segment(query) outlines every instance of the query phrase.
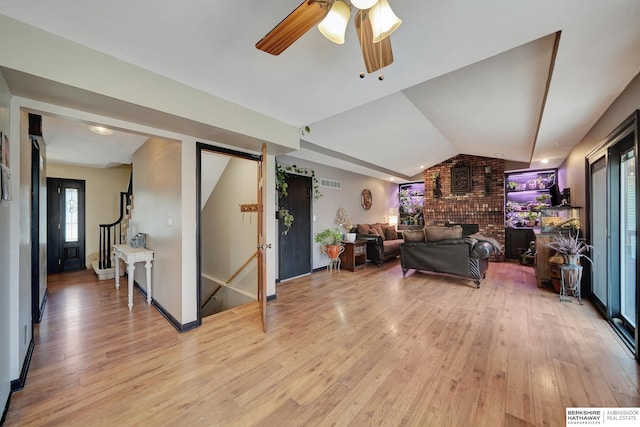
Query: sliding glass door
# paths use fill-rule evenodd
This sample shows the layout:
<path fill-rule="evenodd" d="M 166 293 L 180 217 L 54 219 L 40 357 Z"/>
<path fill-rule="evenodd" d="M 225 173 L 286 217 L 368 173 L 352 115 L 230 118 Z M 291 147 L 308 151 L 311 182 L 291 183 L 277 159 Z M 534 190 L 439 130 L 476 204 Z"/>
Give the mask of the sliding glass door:
<path fill-rule="evenodd" d="M 615 130 L 603 145 L 587 156 L 589 182 L 590 232 L 593 264 L 591 272 L 591 295 L 593 301 L 614 328 L 638 358 L 638 306 L 639 288 L 638 279 L 637 238 L 638 218 L 636 214 L 638 201 L 637 195 L 638 175 L 636 161 L 638 146 L 638 111 L 633 116 Z"/>
<path fill-rule="evenodd" d="M 635 333 L 637 308 L 636 301 L 636 216 L 636 168 L 634 147 L 631 146 L 616 158 L 616 163 L 619 159 L 619 204 L 620 212 L 618 228 L 618 239 L 620 258 L 620 282 L 619 295 L 613 303 L 613 319 L 632 338 Z"/>
<path fill-rule="evenodd" d="M 593 261 L 591 272 L 591 288 L 592 294 L 602 310 L 608 306 L 607 287 L 608 264 L 607 231 L 607 198 L 606 159 L 602 157 L 591 165 L 591 186 L 590 190 L 591 198 L 591 243 L 593 247 L 591 254 L 591 258 Z"/>

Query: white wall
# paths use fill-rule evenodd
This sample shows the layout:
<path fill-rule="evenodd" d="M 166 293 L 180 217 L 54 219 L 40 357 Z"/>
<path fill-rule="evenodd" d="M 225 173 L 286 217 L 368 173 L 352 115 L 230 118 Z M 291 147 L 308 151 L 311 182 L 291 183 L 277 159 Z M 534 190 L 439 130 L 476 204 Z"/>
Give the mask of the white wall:
<path fill-rule="evenodd" d="M 91 269 L 90 255 L 99 251 L 99 224 L 112 223 L 120 216 L 120 192 L 127 191 L 132 166 L 126 165 L 110 168 L 97 168 L 57 163 L 46 162 L 46 177 L 81 180 L 85 180 L 85 227 L 86 267 Z M 44 129 L 45 137 L 46 143 L 46 129 Z M 45 193 L 45 206 L 46 204 L 46 191 Z"/>
<path fill-rule="evenodd" d="M 571 197 L 573 205 L 584 207 L 587 199 L 587 192 L 585 180 L 585 156 L 593 149 L 601 144 L 606 138 L 613 131 L 637 109 L 640 109 L 640 74 L 638 74 L 592 127 L 580 142 L 571 152 L 561 167 L 561 170 L 565 177 L 565 187 L 571 188 Z M 588 226 L 588 216 L 583 212 L 584 218 L 583 223 Z"/>
<path fill-rule="evenodd" d="M 18 379 L 22 368 L 31 338 L 31 234 L 30 230 L 31 204 L 30 196 L 31 180 L 30 172 L 31 164 L 31 142 L 28 135 L 28 121 L 27 114 L 19 110 L 14 96 L 11 103 L 11 147 L 12 195 L 13 199 L 10 204 L 10 243 L 11 247 L 10 260 L 11 265 L 10 272 L 10 374 L 12 379 Z"/>
<path fill-rule="evenodd" d="M 136 114 L 139 121 L 167 129 L 172 125 L 177 132 L 188 132 L 199 123 L 226 130 L 217 134 L 227 139 L 221 143 L 248 143 L 248 137 L 257 139 L 251 145 L 263 140 L 290 149 L 299 149 L 298 128 L 290 125 L 163 76 L 155 74 L 111 56 L 51 34 L 0 14 L 0 40 L 11 40 L 11 43 L 0 43 L 0 65 L 35 76 L 47 79 L 46 86 L 55 87 L 58 82 L 69 86 L 56 88 L 70 98 L 79 94 L 69 89 L 75 87 L 111 98 L 100 105 L 94 105 L 97 98 L 93 96 L 83 99 L 75 105 L 79 107 L 90 106 L 94 111 L 103 113 L 112 105 L 118 105 L 111 100 L 122 100 L 133 105 L 144 106 L 147 110 L 129 110 L 128 114 Z M 167 115 L 152 115 L 149 111 L 165 112 L 178 118 L 187 118 L 193 122 L 187 123 L 174 120 L 167 124 Z M 112 108 L 109 114 L 121 116 L 122 112 Z"/>
<path fill-rule="evenodd" d="M 320 188 L 323 197 L 313 202 L 312 213 L 316 219 L 313 225 L 312 236 L 326 228 L 334 229 L 338 226 L 334 222 L 338 208 L 343 207 L 352 219 L 353 224 L 366 223 L 388 222 L 389 208 L 398 206 L 398 184 L 338 169 L 320 164 L 286 156 L 278 156 L 277 162 L 288 165 L 293 165 L 314 170 L 318 180 L 325 178 L 342 182 L 342 189 Z M 313 269 L 326 266 L 328 262 L 327 256 L 320 252 L 320 245 L 314 242 L 313 255 Z M 366 188 L 372 191 L 373 203 L 369 210 L 363 209 L 361 205 L 361 192 Z"/>
<path fill-rule="evenodd" d="M 245 262 L 257 250 L 258 212 L 240 212 L 240 205 L 257 203 L 257 162 L 233 157 L 227 165 L 216 186 L 204 207 L 201 220 L 202 262 L 202 272 L 225 283 Z M 257 257 L 253 259 L 231 282 L 234 287 L 257 296 Z M 217 155 L 203 152 L 203 157 Z"/>
<path fill-rule="evenodd" d="M 11 265 L 10 258 L 10 241 L 9 237 L 10 233 L 10 202 L 0 203 L 0 408 L 4 408 L 10 392 L 10 383 L 13 378 L 10 373 L 11 348 L 10 331 L 10 309 L 11 305 L 10 292 L 11 279 L 10 274 Z M 11 95 L 2 74 L 0 72 L 0 131 L 10 136 L 10 101 Z"/>
<path fill-rule="evenodd" d="M 139 233 L 146 233 L 146 247 L 155 251 L 152 271 L 152 297 L 176 319 L 183 322 L 182 300 L 182 190 L 181 177 L 182 173 L 181 148 L 180 142 L 151 138 L 133 154 L 133 184 L 134 206 L 130 223 L 129 236 Z M 146 271 L 140 263 L 134 273 L 135 280 L 143 286 L 146 282 Z M 173 225 L 168 225 L 171 219 Z"/>

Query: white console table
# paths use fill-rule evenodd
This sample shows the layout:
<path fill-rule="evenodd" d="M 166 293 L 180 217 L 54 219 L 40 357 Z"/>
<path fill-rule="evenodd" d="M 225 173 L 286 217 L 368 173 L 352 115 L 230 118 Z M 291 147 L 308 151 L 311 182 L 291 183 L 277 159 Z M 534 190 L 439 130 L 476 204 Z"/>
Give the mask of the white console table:
<path fill-rule="evenodd" d="M 150 306 L 152 300 L 151 291 L 151 270 L 154 253 L 152 250 L 144 248 L 134 248 L 127 244 L 113 245 L 113 253 L 115 257 L 115 285 L 118 290 L 120 286 L 119 279 L 119 263 L 118 258 L 122 259 L 127 264 L 128 282 L 128 307 L 130 311 L 133 306 L 133 287 L 135 263 L 145 261 L 147 288 L 147 302 Z"/>

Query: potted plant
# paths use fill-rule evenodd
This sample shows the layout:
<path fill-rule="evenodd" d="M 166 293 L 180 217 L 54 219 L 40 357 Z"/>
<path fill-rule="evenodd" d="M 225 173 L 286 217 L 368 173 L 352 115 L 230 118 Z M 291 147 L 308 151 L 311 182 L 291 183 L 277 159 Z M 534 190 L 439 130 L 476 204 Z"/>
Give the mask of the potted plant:
<path fill-rule="evenodd" d="M 558 233 L 558 235 L 553 236 L 548 246 L 564 257 L 565 261 L 564 266 L 571 266 L 575 268 L 566 268 L 567 272 L 564 276 L 565 285 L 569 290 L 573 290 L 580 284 L 582 273 L 582 268 L 580 265 L 580 259 L 584 258 L 591 262 L 593 261 L 584 253 L 594 247 L 586 243 L 585 239 L 579 237 L 579 230 L 573 235 L 570 233 L 566 234 Z"/>
<path fill-rule="evenodd" d="M 538 215 L 537 214 L 535 211 L 529 211 L 526 215 L 527 220 L 526 225 L 529 227 L 534 227 L 536 224 L 537 219 Z"/>
<path fill-rule="evenodd" d="M 336 216 L 334 220 L 334 223 L 344 230 L 345 235 L 347 240 L 351 242 L 355 241 L 356 233 L 351 233 L 352 223 L 351 219 L 344 208 L 340 207 L 336 212 Z"/>
<path fill-rule="evenodd" d="M 593 261 L 584 253 L 593 247 L 586 243 L 585 239 L 579 237 L 579 231 L 577 231 L 575 235 L 558 233 L 558 235 L 553 236 L 548 246 L 565 257 L 565 264 L 579 265 L 580 258 L 585 258 L 591 262 Z"/>
<path fill-rule="evenodd" d="M 321 251 L 327 254 L 330 259 L 337 259 L 342 250 L 342 236 L 340 232 L 326 228 L 320 232 L 315 234 L 314 241 L 321 244 Z"/>

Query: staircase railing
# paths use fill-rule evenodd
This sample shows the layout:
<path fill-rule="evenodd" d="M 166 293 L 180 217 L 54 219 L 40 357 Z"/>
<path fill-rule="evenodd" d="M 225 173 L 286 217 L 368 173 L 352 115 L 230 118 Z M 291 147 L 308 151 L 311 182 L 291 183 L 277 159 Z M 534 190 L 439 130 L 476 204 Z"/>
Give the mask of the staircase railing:
<path fill-rule="evenodd" d="M 129 215 L 132 204 L 131 202 L 132 194 L 132 182 L 130 178 L 129 187 L 127 192 L 120 192 L 120 216 L 116 221 L 110 224 L 99 224 L 100 239 L 99 240 L 99 269 L 107 269 L 112 267 L 111 253 L 112 251 L 112 245 L 125 243 L 126 240 L 123 231 L 123 222 Z"/>

